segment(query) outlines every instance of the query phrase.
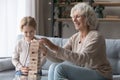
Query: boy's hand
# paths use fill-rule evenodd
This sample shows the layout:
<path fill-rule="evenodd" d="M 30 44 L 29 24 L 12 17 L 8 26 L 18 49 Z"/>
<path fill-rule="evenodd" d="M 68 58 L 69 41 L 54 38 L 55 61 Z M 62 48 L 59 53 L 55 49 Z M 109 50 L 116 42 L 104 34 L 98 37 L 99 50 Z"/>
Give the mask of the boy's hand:
<path fill-rule="evenodd" d="M 27 75 L 28 75 L 29 69 L 28 67 L 21 67 L 21 70 L 22 74 Z"/>

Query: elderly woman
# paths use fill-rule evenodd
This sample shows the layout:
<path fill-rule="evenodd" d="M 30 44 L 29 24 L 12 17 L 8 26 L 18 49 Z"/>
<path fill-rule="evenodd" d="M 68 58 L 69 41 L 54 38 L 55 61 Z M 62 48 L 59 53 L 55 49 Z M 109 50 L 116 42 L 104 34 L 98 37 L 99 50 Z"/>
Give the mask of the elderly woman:
<path fill-rule="evenodd" d="M 70 37 L 68 41 L 64 46 L 63 48 L 60 47 L 52 43 L 52 42 L 45 38 L 40 39 L 40 43 L 43 43 L 46 47 L 46 54 L 48 57 L 52 57 L 52 59 L 53 59 L 64 61 L 68 61 L 66 62 L 65 62 L 57 64 L 52 64 L 50 67 L 48 77 L 49 79 L 47 80 L 66 80 L 64 79 L 71 80 L 112 80 L 112 69 L 106 57 L 106 49 L 105 40 L 101 34 L 97 31 L 98 21 L 96 17 L 95 13 L 92 7 L 85 3 L 77 3 L 71 10 L 71 14 L 72 20 L 75 26 L 75 28 L 78 32 L 71 37 Z"/>

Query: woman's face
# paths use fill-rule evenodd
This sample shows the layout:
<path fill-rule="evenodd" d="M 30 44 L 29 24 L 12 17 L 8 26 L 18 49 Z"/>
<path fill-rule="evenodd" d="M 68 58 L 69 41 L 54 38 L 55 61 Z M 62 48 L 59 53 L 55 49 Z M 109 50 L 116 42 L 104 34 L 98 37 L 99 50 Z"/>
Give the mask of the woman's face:
<path fill-rule="evenodd" d="M 35 29 L 33 27 L 27 26 L 23 26 L 22 32 L 23 32 L 25 39 L 25 40 L 30 41 L 34 38 L 35 33 Z"/>
<path fill-rule="evenodd" d="M 80 15 L 78 11 L 74 11 L 72 18 L 72 20 L 75 26 L 75 29 L 80 31 L 85 29 L 86 25 L 85 27 L 85 17 L 81 15 Z"/>

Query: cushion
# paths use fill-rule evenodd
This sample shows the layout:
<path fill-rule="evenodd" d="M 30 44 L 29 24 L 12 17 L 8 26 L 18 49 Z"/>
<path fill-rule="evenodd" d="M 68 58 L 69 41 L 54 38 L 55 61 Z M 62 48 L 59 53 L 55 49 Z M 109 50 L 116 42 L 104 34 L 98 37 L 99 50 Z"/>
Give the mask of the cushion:
<path fill-rule="evenodd" d="M 53 62 L 47 59 L 46 63 L 42 66 L 43 71 L 44 70 L 48 70 L 50 65 L 53 63 Z"/>
<path fill-rule="evenodd" d="M 120 74 L 120 39 L 106 39 L 106 48 L 108 60 L 109 60 L 113 69 L 113 74 L 116 75 Z"/>
<path fill-rule="evenodd" d="M 8 70 L 13 69 L 14 69 L 14 67 L 12 63 L 11 58 L 6 58 L 4 59 L 0 59 L 0 71 Z"/>

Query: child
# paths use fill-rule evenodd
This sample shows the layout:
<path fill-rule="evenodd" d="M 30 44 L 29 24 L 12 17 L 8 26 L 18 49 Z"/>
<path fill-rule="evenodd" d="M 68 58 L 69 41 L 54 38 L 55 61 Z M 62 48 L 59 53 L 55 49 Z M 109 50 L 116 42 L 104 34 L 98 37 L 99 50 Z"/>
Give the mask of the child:
<path fill-rule="evenodd" d="M 20 26 L 21 32 L 23 32 L 23 36 L 25 36 L 20 40 L 18 41 L 16 47 L 15 45 L 14 53 L 12 57 L 12 62 L 16 69 L 16 75 L 28 75 L 29 67 L 28 68 L 29 62 L 29 46 L 31 45 L 29 45 L 31 41 L 31 40 L 36 39 L 37 40 L 36 36 L 35 38 L 36 28 L 36 22 L 34 18 L 29 16 L 28 17 L 24 17 L 21 21 Z M 46 61 L 46 60 L 45 56 L 42 56 L 41 59 L 41 64 L 42 62 L 41 66 L 43 66 L 43 65 Z M 39 74 L 42 75 L 42 71 L 40 71 Z"/>

